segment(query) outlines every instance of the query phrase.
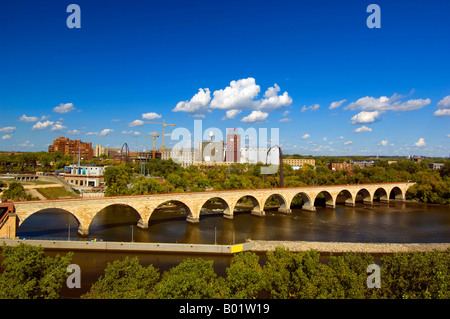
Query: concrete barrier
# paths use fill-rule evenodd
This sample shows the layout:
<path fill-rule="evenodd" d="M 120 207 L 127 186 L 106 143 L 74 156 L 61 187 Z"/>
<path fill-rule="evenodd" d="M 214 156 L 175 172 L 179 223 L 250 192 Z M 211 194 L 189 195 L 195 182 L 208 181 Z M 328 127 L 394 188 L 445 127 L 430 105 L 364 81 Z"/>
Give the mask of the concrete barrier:
<path fill-rule="evenodd" d="M 224 254 L 233 254 L 253 249 L 254 242 L 249 242 L 232 245 L 220 245 L 198 244 L 164 243 L 121 242 L 95 241 L 75 241 L 53 240 L 46 240 L 0 239 L 0 243 L 4 243 L 9 246 L 16 246 L 22 243 L 35 246 L 40 246 L 45 249 L 70 250 L 83 250 L 106 251 L 120 251 L 143 252 L 157 252 L 180 253 Z"/>

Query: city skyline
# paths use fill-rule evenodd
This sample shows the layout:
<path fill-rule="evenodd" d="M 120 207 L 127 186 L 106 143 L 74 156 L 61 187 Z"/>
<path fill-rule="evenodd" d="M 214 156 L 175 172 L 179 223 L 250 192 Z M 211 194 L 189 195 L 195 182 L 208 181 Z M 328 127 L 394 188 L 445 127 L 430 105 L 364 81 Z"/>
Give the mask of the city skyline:
<path fill-rule="evenodd" d="M 106 147 L 120 148 L 125 142 L 135 151 L 152 148 L 152 139 L 143 136 L 154 131 L 162 135 L 162 126 L 147 123 L 143 121 L 175 123 L 165 128 L 168 136 L 177 127 L 194 132 L 194 121 L 201 119 L 204 131 L 213 126 L 222 131 L 225 140 L 227 128 L 279 128 L 279 141 L 284 154 L 321 155 L 416 155 L 448 157 L 450 150 L 450 63 L 448 59 L 450 25 L 446 16 L 450 8 L 446 0 L 431 3 L 376 1 L 381 9 L 381 29 L 370 29 L 366 24 L 368 2 L 345 1 L 312 3 L 300 1 L 189 2 L 177 1 L 130 4 L 119 1 L 75 1 L 81 9 L 81 29 L 69 29 L 66 24 L 68 3 L 9 2 L 0 4 L 0 35 L 3 45 L 0 55 L 2 70 L 0 77 L 0 151 L 46 151 L 55 137 L 62 136 Z M 165 142 L 169 148 L 178 142 L 166 135 Z M 158 148 L 162 145 L 162 136 L 155 140 Z"/>

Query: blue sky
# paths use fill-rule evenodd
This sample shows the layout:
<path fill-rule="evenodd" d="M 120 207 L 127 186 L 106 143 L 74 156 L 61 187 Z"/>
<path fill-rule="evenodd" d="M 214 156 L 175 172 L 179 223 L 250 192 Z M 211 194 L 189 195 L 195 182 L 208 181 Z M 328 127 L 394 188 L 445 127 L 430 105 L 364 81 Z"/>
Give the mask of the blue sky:
<path fill-rule="evenodd" d="M 140 123 L 153 118 L 157 122 L 176 123 L 176 127 L 194 131 L 194 120 L 201 119 L 203 128 L 216 127 L 225 132 L 226 128 L 278 128 L 284 153 L 310 155 L 402 155 L 449 156 L 450 150 L 450 26 L 448 1 L 231 1 L 80 1 L 1 1 L 0 9 L 0 151 L 44 151 L 55 137 L 62 136 L 112 147 L 121 147 L 126 141 L 131 150 L 151 149 L 152 140 L 143 136 L 155 131 L 162 135 L 162 126 Z M 371 29 L 366 26 L 367 5 L 377 3 L 381 10 L 381 29 Z M 81 28 L 67 28 L 67 5 L 77 3 L 81 9 Z M 167 147 L 177 143 L 166 136 Z M 166 134 L 175 128 L 167 126 Z"/>

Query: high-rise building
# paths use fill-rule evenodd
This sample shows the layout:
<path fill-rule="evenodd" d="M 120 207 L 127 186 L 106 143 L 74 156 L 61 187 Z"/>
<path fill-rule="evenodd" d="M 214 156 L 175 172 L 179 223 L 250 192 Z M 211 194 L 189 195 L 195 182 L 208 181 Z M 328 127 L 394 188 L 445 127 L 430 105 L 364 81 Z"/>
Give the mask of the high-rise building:
<path fill-rule="evenodd" d="M 74 157 L 80 157 L 80 159 L 91 160 L 93 156 L 92 142 L 81 142 L 81 140 L 70 140 L 69 138 L 61 137 L 57 137 L 53 142 L 48 148 L 48 152 L 54 152 L 58 151 L 64 154 L 68 154 Z"/>
<path fill-rule="evenodd" d="M 228 162 L 240 162 L 241 158 L 240 143 L 240 134 L 238 134 L 238 130 L 236 129 L 229 129 L 228 132 L 227 137 L 226 148 L 225 161 Z"/>
<path fill-rule="evenodd" d="M 240 163 L 244 163 L 255 164 L 259 162 L 264 164 L 268 164 L 279 165 L 280 161 L 279 160 L 279 148 L 272 148 L 269 152 L 269 148 L 261 148 L 263 147 L 257 148 L 244 147 L 240 149 L 241 156 Z"/>
<path fill-rule="evenodd" d="M 96 145 L 95 149 L 92 151 L 95 153 L 93 153 L 95 157 L 100 157 L 101 155 L 105 155 L 108 157 L 113 157 L 122 150 L 118 148 L 105 148 L 101 146 L 103 145 Z"/>
<path fill-rule="evenodd" d="M 216 163 L 220 163 L 224 162 L 224 142 L 222 141 L 215 142 L 214 140 L 209 142 L 199 142 L 197 147 L 195 150 L 194 158 L 194 162 L 203 162 Z"/>

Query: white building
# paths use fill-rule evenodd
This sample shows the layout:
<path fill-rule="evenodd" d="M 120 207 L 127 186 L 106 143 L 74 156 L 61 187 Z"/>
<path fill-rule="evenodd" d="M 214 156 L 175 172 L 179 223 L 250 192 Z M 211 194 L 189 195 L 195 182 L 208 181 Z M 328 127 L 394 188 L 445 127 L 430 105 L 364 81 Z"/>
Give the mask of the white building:
<path fill-rule="evenodd" d="M 240 150 L 241 154 L 241 158 L 240 163 L 246 163 L 255 164 L 258 162 L 265 164 L 272 164 L 279 165 L 279 152 L 278 148 L 272 148 L 268 155 L 267 153 L 270 148 L 241 148 Z"/>
<path fill-rule="evenodd" d="M 75 186 L 86 187 L 96 187 L 104 185 L 104 180 L 103 176 L 105 167 L 103 166 L 95 166 L 71 165 L 65 167 L 64 180 L 69 183 Z"/>
<path fill-rule="evenodd" d="M 179 164 L 183 167 L 187 167 L 193 164 L 194 164 L 194 150 L 190 149 L 176 148 L 178 149 L 174 149 L 170 150 L 168 149 L 162 150 L 161 155 L 161 159 L 164 160 L 172 159 L 175 162 Z"/>

